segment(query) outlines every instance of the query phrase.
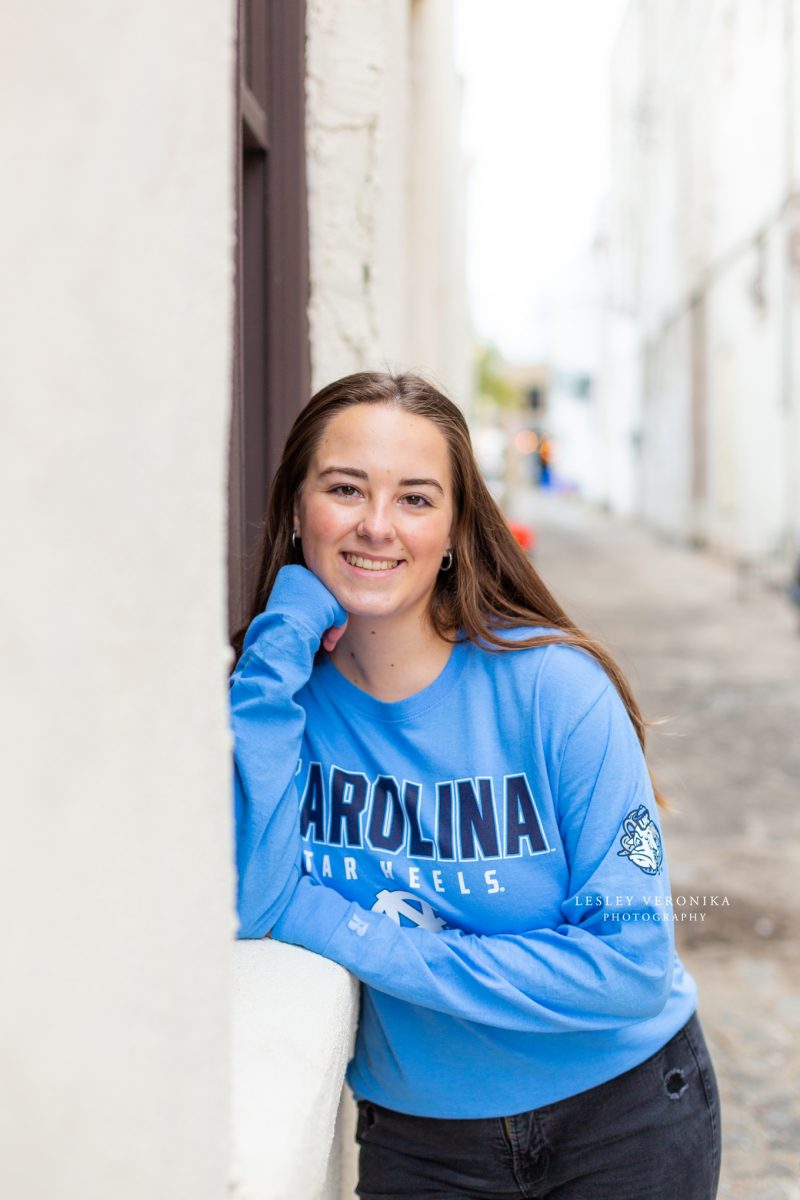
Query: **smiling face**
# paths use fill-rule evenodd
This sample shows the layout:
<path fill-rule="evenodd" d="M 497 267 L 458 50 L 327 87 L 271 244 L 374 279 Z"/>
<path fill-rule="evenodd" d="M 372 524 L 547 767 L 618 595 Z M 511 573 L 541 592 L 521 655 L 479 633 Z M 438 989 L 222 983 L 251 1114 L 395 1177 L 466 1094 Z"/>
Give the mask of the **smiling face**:
<path fill-rule="evenodd" d="M 453 517 L 452 485 L 447 441 L 434 422 L 388 404 L 351 405 L 329 420 L 295 504 L 294 527 L 301 538 L 304 562 L 327 586 L 350 615 L 380 618 L 425 614 L 443 559 L 451 545 L 450 534 Z"/>

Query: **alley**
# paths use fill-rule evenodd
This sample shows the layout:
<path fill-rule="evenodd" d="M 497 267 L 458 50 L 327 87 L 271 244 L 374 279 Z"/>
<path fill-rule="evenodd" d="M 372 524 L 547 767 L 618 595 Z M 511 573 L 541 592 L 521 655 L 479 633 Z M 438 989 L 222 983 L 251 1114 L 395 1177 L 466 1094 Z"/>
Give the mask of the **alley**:
<path fill-rule="evenodd" d="M 570 616 L 609 647 L 627 674 L 646 719 L 663 722 L 649 733 L 649 759 L 674 811 L 663 818 L 673 897 L 700 896 L 703 921 L 675 924 L 679 953 L 698 981 L 700 1014 L 719 1077 L 723 1108 L 723 1165 L 719 1200 L 796 1200 L 800 1195 L 800 884 L 800 644 L 796 615 L 783 597 L 707 555 L 664 543 L 639 527 L 590 510 L 577 501 L 538 493 L 518 494 L 509 507 L 512 516 L 529 521 L 539 532 L 534 564 Z"/>

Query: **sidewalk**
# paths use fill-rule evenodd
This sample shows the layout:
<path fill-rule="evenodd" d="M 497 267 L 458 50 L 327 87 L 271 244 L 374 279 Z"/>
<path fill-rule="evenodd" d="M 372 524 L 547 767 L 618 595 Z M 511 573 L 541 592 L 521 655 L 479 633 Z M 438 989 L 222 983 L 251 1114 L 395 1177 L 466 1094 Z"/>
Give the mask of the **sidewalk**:
<path fill-rule="evenodd" d="M 675 922 L 677 949 L 699 986 L 699 1012 L 718 1073 L 723 1105 L 723 1164 L 719 1200 L 798 1200 L 800 1196 L 800 649 L 796 613 L 783 597 L 754 582 L 741 584 L 732 568 L 707 555 L 663 542 L 638 526 L 593 511 L 576 500 L 528 490 L 515 494 L 508 515 L 531 524 L 539 531 L 534 562 L 545 583 L 576 622 L 604 643 L 626 672 L 646 719 L 666 721 L 649 733 L 649 759 L 674 811 L 663 818 L 673 898 L 699 896 L 703 920 Z"/>

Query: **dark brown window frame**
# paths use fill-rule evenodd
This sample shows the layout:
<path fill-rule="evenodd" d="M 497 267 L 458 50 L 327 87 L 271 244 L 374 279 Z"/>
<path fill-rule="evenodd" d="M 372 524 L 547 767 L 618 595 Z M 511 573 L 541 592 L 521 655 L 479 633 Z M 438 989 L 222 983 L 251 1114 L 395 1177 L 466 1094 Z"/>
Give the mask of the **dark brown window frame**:
<path fill-rule="evenodd" d="M 236 242 L 232 393 L 229 459 L 228 583 L 229 630 L 234 631 L 248 618 L 258 566 L 256 559 L 269 485 L 290 425 L 309 395 L 311 374 L 308 317 L 309 273 L 305 138 L 305 0 L 239 0 L 236 85 Z"/>

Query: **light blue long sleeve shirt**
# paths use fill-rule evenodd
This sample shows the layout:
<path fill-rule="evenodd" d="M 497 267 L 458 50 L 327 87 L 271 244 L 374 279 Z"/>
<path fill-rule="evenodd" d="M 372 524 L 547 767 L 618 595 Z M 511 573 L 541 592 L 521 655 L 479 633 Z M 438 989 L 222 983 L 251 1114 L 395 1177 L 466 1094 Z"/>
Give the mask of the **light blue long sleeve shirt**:
<path fill-rule="evenodd" d="M 651 1056 L 684 1024 L 696 1007 L 697 987 L 675 953 L 673 916 L 662 828 L 643 754 L 624 705 L 601 665 L 580 650 L 560 645 L 492 652 L 468 642 L 457 643 L 442 673 L 424 690 L 398 703 L 378 701 L 345 679 L 326 656 L 313 657 L 324 629 L 344 618 L 332 596 L 304 567 L 282 570 L 265 613 L 253 623 L 231 692 L 236 756 L 240 937 L 272 935 L 340 962 L 365 984 L 357 1042 L 347 1077 L 356 1095 L 407 1113 L 444 1117 L 498 1116 L 540 1107 L 610 1079 Z M 504 634 L 511 642 L 532 633 L 522 628 Z"/>
<path fill-rule="evenodd" d="M 324 630 L 345 621 L 347 615 L 325 586 L 302 566 L 288 566 L 281 570 L 265 610 L 248 627 L 240 658 L 230 678 L 229 701 L 234 742 L 234 789 L 239 927 L 239 938 L 259 938 L 269 932 L 301 876 L 301 853 L 295 773 L 306 722 L 304 708 L 296 697 L 308 682 Z"/>

